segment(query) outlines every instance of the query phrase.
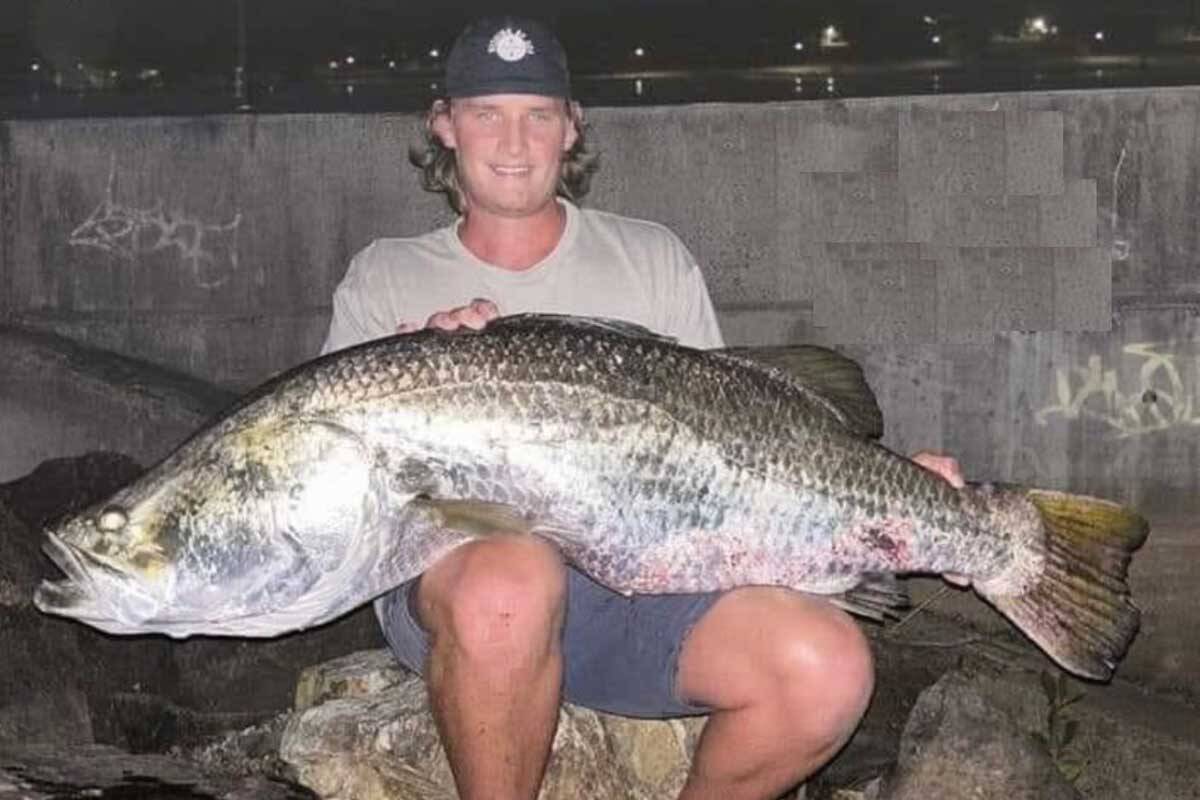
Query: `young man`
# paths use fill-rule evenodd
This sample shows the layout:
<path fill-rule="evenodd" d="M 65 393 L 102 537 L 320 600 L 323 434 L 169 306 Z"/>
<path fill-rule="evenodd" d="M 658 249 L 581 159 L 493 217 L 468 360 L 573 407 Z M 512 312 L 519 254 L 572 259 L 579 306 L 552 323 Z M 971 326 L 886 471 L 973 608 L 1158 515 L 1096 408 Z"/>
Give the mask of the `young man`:
<path fill-rule="evenodd" d="M 631 716 L 709 715 L 682 798 L 773 799 L 823 765 L 846 742 L 867 706 L 873 687 L 872 657 L 857 623 L 823 600 L 781 588 L 749 587 L 720 594 L 621 597 L 567 566 L 551 544 L 529 536 L 501 535 L 464 545 L 376 604 L 386 636 L 398 658 L 426 678 L 435 717 L 461 798 L 535 798 L 547 761 L 561 700 Z M 421 237 L 378 240 L 356 255 L 336 293 L 326 352 L 374 337 L 423 328 L 481 327 L 499 314 L 540 311 L 625 318 L 699 348 L 720 347 L 721 336 L 700 270 L 681 241 L 663 226 L 576 207 L 591 171 L 579 109 L 570 99 L 565 55 L 552 34 L 536 22 L 506 18 L 479 21 L 462 32 L 447 61 L 447 100 L 435 103 L 428 120 L 429 150 L 419 156 L 426 188 L 444 192 L 461 217 L 455 224 Z M 927 457 L 924 463 L 958 481 L 954 463 Z"/>

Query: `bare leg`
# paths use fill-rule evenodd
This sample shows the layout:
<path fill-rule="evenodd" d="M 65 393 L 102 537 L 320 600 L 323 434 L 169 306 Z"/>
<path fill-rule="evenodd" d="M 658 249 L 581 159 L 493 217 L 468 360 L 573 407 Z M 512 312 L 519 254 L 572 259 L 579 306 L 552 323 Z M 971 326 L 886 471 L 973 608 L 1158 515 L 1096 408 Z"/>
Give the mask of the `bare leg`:
<path fill-rule="evenodd" d="M 526 536 L 500 535 L 467 544 L 442 559 L 422 576 L 417 595 L 418 615 L 431 636 L 431 652 L 426 677 L 433 714 L 461 797 L 465 800 L 533 800 L 540 788 L 557 722 L 562 678 L 561 631 L 564 613 L 566 571 L 556 550 L 544 541 Z"/>
<path fill-rule="evenodd" d="M 730 592 L 702 617 L 684 643 L 679 666 L 679 688 L 684 697 L 716 708 L 704 728 L 681 800 L 772 800 L 805 779 L 835 755 L 852 734 L 866 708 L 873 689 L 873 668 L 869 646 L 855 621 L 823 600 L 782 589 L 751 587 Z"/>

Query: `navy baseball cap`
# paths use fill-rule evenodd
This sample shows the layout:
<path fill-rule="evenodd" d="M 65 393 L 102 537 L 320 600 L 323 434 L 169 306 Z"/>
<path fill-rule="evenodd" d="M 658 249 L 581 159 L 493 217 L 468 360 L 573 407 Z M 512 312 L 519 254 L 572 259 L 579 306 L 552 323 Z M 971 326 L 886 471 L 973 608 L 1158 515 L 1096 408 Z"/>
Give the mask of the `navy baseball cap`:
<path fill-rule="evenodd" d="M 447 94 L 452 98 L 462 98 L 493 94 L 532 94 L 566 98 L 570 96 L 569 75 L 565 52 L 553 33 L 544 25 L 534 20 L 508 16 L 484 18 L 468 25 L 456 40 L 447 59 L 445 79 Z"/>

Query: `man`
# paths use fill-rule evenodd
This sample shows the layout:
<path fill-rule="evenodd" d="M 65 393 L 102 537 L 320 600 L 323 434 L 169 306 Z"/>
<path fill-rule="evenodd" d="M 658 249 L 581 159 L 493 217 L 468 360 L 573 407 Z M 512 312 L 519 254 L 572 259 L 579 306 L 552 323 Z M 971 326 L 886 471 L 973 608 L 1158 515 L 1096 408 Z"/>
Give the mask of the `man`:
<path fill-rule="evenodd" d="M 546 766 L 561 698 L 597 709 L 634 716 L 709 715 L 682 798 L 774 798 L 824 764 L 846 742 L 867 706 L 873 688 L 872 657 L 857 623 L 824 600 L 781 588 L 747 587 L 721 594 L 621 597 L 567 566 L 551 544 L 525 535 L 499 535 L 464 545 L 376 604 L 386 636 L 398 659 L 426 677 L 435 719 L 462 798 L 535 798 Z M 576 207 L 591 170 L 579 107 L 570 101 L 566 57 L 552 34 L 536 22 L 509 18 L 481 21 L 463 31 L 446 62 L 447 101 L 435 103 L 427 122 L 431 148 L 419 157 L 426 187 L 444 192 L 461 217 L 450 227 L 416 238 L 378 240 L 356 255 L 336 293 L 326 352 L 374 337 L 426 327 L 481 327 L 502 312 L 545 311 L 625 318 L 698 347 L 720 347 L 721 337 L 700 269 L 679 239 L 662 226 Z M 926 459 L 926 463 L 958 481 L 955 465 Z"/>

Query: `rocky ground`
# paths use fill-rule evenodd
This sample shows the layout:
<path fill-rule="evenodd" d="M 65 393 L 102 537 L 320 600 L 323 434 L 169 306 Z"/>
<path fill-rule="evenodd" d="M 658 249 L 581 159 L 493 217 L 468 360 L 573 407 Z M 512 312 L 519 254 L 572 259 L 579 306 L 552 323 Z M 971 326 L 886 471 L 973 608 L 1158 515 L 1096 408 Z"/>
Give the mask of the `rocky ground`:
<path fill-rule="evenodd" d="M 55 569 L 38 551 L 40 527 L 50 518 L 102 496 L 140 472 L 140 466 L 121 456 L 96 454 L 47 463 L 22 480 L 0 486 L 0 800 L 98 798 L 321 798 L 345 800 L 434 800 L 455 796 L 419 681 L 396 666 L 384 650 L 369 608 L 318 630 L 270 641 L 206 640 L 175 642 L 156 637 L 113 638 L 69 621 L 43 616 L 29 603 L 34 585 Z M 797 796 L 816 799 L 1045 798 L 1200 800 L 1200 715 L 1185 699 L 1154 696 L 1117 678 L 1109 685 L 1083 684 L 1066 678 L 1018 637 L 980 631 L 938 612 L 936 603 L 899 625 L 868 626 L 879 664 L 878 691 L 862 727 L 846 749 Z M 634 800 L 671 797 L 679 785 L 703 720 L 632 721 L 565 706 L 543 799 Z"/>

